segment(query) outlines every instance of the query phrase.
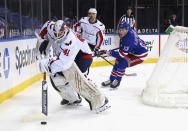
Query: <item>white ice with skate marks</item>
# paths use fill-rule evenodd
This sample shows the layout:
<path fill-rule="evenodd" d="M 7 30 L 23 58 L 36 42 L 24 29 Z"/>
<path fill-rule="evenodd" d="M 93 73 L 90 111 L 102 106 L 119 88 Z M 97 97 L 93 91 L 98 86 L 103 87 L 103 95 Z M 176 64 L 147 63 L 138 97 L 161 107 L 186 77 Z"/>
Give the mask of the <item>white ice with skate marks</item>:
<path fill-rule="evenodd" d="M 92 113 L 89 109 L 89 106 L 84 99 L 81 106 L 62 106 L 59 104 L 61 100 L 60 98 L 51 86 L 48 78 L 49 88 L 49 112 L 48 121 L 47 125 L 41 125 L 40 121 L 22 122 L 23 117 L 27 116 L 31 114 L 35 115 L 41 113 L 41 82 L 37 82 L 17 95 L 1 104 L 0 105 L 0 131 L 68 131 L 134 131 L 188 131 L 187 121 L 188 123 L 188 109 L 176 109 L 158 108 L 145 105 L 142 104 L 140 97 L 142 90 L 146 87 L 146 82 L 150 75 L 155 64 L 142 64 L 137 66 L 130 68 L 126 70 L 127 73 L 131 73 L 136 72 L 137 76 L 133 77 L 133 76 L 130 77 L 124 76 L 120 86 L 119 86 L 117 90 L 111 91 L 107 88 L 100 88 L 108 98 L 111 106 L 108 110 L 99 114 Z M 108 79 L 112 68 L 112 66 L 105 67 L 98 67 L 90 69 L 90 76 L 95 83 L 100 87 L 101 82 Z"/>

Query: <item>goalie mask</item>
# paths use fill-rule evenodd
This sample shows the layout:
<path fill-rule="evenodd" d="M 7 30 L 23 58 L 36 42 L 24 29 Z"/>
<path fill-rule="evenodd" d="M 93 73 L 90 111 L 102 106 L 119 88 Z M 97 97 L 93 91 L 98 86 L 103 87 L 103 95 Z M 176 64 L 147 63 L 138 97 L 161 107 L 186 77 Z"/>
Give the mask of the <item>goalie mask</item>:
<path fill-rule="evenodd" d="M 62 39 L 67 35 L 68 31 L 68 27 L 63 20 L 59 20 L 55 23 L 54 30 L 54 34 L 57 39 Z"/>

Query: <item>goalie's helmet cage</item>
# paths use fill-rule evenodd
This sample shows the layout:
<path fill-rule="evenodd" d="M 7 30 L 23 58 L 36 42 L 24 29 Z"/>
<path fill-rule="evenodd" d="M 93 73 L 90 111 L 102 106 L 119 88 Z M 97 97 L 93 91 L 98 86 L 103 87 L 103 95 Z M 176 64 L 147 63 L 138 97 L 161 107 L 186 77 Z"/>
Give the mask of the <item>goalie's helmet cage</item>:
<path fill-rule="evenodd" d="M 165 45 L 157 64 L 156 65 L 151 75 L 149 80 L 147 82 L 147 88 L 144 89 L 142 93 L 142 99 L 145 104 L 156 106 L 167 107 L 188 107 L 188 79 L 187 81 L 188 75 L 188 28 L 184 27 L 176 26 L 171 34 L 168 39 Z"/>
<path fill-rule="evenodd" d="M 54 28 L 54 36 L 55 34 L 56 38 L 60 39 L 58 38 L 64 38 L 66 35 L 68 31 L 68 27 L 63 20 L 59 20 L 55 23 Z"/>

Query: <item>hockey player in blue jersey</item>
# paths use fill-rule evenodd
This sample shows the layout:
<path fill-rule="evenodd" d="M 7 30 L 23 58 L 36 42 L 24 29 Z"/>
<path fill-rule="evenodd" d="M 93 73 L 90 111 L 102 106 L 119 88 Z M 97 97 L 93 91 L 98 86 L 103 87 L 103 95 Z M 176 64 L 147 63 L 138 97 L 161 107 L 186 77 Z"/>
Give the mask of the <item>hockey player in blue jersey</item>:
<path fill-rule="evenodd" d="M 148 54 L 148 51 L 144 41 L 138 37 L 138 36 L 134 30 L 125 22 L 123 22 L 118 25 L 118 31 L 120 39 L 120 47 L 118 51 L 112 50 L 107 51 L 105 50 L 100 51 L 96 53 L 99 57 L 99 55 L 106 56 L 111 56 L 116 58 L 115 63 L 115 64 L 113 67 L 109 80 L 102 82 L 102 86 L 109 86 L 112 88 L 116 88 L 119 86 L 123 76 L 125 75 L 125 70 L 126 68 L 134 66 L 143 62 Z"/>

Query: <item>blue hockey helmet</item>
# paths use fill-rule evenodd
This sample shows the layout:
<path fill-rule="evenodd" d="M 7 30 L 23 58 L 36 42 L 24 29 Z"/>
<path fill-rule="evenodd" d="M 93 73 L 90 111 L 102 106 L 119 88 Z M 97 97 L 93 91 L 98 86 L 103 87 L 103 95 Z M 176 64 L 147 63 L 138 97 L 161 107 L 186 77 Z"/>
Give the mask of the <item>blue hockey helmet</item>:
<path fill-rule="evenodd" d="M 118 31 L 120 29 L 124 29 L 129 30 L 130 27 L 128 23 L 126 22 L 120 22 L 120 24 L 118 24 Z"/>

